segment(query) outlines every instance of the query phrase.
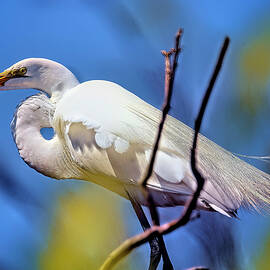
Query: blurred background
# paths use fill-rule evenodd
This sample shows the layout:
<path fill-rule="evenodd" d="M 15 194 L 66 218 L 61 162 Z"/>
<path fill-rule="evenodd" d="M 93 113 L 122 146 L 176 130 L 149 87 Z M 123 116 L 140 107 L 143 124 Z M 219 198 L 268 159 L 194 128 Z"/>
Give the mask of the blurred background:
<path fill-rule="evenodd" d="M 161 107 L 163 96 L 164 60 L 160 53 L 160 49 L 168 49 L 173 46 L 174 36 L 179 27 L 184 27 L 183 48 L 177 73 L 171 114 L 192 127 L 194 122 L 201 100 L 225 35 L 231 37 L 231 45 L 208 107 L 203 124 L 202 133 L 231 152 L 252 155 L 270 155 L 269 129 L 270 97 L 270 2 L 266 0 L 257 1 L 249 0 L 235 1 L 231 0 L 209 1 L 117 0 L 113 1 L 75 0 L 42 1 L 36 0 L 14 1 L 1 1 L 0 70 L 4 69 L 22 59 L 30 57 L 44 57 L 60 62 L 71 70 L 81 82 L 93 79 L 100 79 L 114 81 L 157 107 Z M 97 269 L 109 253 L 126 238 L 140 232 L 141 228 L 128 201 L 93 184 L 70 180 L 56 181 L 43 176 L 27 166 L 20 158 L 10 132 L 10 123 L 17 104 L 36 91 L 32 89 L 0 93 L 0 270 L 72 270 Z M 241 210 L 239 214 L 239 220 L 226 218 L 218 214 L 203 213 L 200 219 L 169 235 L 165 239 L 176 270 L 198 265 L 204 265 L 214 269 L 269 269 L 270 258 L 270 220 L 268 216 Z M 117 269 L 147 269 L 149 254 L 148 244 L 139 248 L 120 264 Z M 179 215 L 181 208 L 161 209 L 162 223 Z M 270 172 L 269 164 L 247 160 L 261 169 Z"/>

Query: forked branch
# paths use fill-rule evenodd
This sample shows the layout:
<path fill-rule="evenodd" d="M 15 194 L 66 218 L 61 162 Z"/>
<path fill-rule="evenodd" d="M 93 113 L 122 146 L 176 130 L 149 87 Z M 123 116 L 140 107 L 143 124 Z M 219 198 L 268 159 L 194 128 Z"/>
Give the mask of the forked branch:
<path fill-rule="evenodd" d="M 147 200 L 152 220 L 154 225 L 160 225 L 159 219 L 159 215 L 156 208 L 152 197 L 150 193 L 147 188 L 147 182 L 153 173 L 153 169 L 162 133 L 166 118 L 171 106 L 171 99 L 173 91 L 173 87 L 176 70 L 178 63 L 178 57 L 181 50 L 180 45 L 180 40 L 182 36 L 183 30 L 179 29 L 176 35 L 175 40 L 175 44 L 174 48 L 167 52 L 163 50 L 162 53 L 165 57 L 165 83 L 164 96 L 164 100 L 162 108 L 162 117 L 160 121 L 158 130 L 150 160 L 145 176 L 138 182 L 142 186 L 145 197 Z M 173 54 L 173 63 L 171 69 L 171 57 Z"/>
<path fill-rule="evenodd" d="M 116 249 L 112 252 L 102 266 L 100 270 L 109 270 L 134 249 L 147 242 L 152 238 L 159 235 L 163 235 L 171 232 L 182 226 L 186 225 L 191 219 L 192 211 L 196 208 L 197 202 L 204 185 L 205 180 L 198 170 L 196 162 L 196 155 L 197 141 L 200 128 L 205 110 L 211 93 L 216 80 L 221 68 L 224 58 L 226 52 L 229 44 L 229 39 L 230 38 L 226 37 L 223 44 L 217 63 L 210 81 L 202 102 L 197 118 L 195 122 L 195 131 L 193 141 L 193 145 L 191 151 L 191 166 L 193 174 L 197 181 L 197 187 L 195 192 L 190 200 L 188 200 L 180 217 L 167 223 L 160 226 L 155 225 L 141 234 L 135 236 L 128 239 L 124 242 Z M 157 151 L 158 147 L 154 150 Z M 151 176 L 152 170 L 149 175 Z M 168 86 L 169 84 L 172 82 L 168 82 Z M 154 156 L 157 153 L 153 153 Z M 153 170 L 153 165 L 151 169 Z"/>
<path fill-rule="evenodd" d="M 175 40 L 175 44 L 174 48 L 169 51 L 161 51 L 165 58 L 165 80 L 164 99 L 162 109 L 162 115 L 156 137 L 153 149 L 151 155 L 149 164 L 145 175 L 139 182 L 142 188 L 142 192 L 147 202 L 151 217 L 153 225 L 159 226 L 160 224 L 159 214 L 156 207 L 152 196 L 149 190 L 148 191 L 147 183 L 152 174 L 155 161 L 164 125 L 167 115 L 170 109 L 171 99 L 172 96 L 174 79 L 178 62 L 178 57 L 181 50 L 180 45 L 180 41 L 182 36 L 183 30 L 179 29 L 176 35 Z M 161 252 L 164 264 L 163 268 L 173 270 L 173 267 L 166 249 L 164 241 L 160 235 L 158 235 L 158 240 L 159 248 Z M 172 68 L 171 67 L 171 58 L 173 55 L 173 59 Z"/>

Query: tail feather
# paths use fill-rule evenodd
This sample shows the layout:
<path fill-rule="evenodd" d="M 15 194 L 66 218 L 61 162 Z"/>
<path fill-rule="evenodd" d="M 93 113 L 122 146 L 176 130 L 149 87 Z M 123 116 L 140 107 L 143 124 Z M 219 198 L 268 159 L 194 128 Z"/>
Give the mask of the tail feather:
<path fill-rule="evenodd" d="M 218 192 L 220 197 L 224 198 L 222 203 L 225 205 L 233 205 L 235 210 L 242 206 L 248 208 L 252 208 L 258 211 L 265 210 L 270 212 L 270 175 L 245 162 L 230 152 L 224 149 L 200 134 L 198 142 L 197 151 L 198 166 L 202 174 Z M 192 143 L 192 135 L 194 131 L 183 123 L 171 117 L 167 120 L 166 133 L 170 141 L 175 141 L 174 149 L 177 149 L 180 154 L 185 156 L 190 157 L 190 151 Z M 255 157 L 262 160 L 270 160 L 270 157 L 264 156 L 266 157 Z"/>

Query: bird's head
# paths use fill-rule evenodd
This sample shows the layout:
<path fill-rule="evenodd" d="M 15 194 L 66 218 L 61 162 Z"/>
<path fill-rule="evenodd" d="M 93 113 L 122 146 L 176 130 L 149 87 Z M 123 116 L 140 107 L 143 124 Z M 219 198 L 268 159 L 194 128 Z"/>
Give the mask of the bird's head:
<path fill-rule="evenodd" d="M 29 58 L 18 62 L 5 70 L 0 75 L 0 90 L 27 89 L 29 88 L 36 89 L 46 92 L 50 96 L 56 92 L 58 93 L 68 89 L 72 88 L 78 84 L 78 81 L 74 75 L 67 68 L 60 64 L 56 62 L 47 59 L 39 58 Z"/>

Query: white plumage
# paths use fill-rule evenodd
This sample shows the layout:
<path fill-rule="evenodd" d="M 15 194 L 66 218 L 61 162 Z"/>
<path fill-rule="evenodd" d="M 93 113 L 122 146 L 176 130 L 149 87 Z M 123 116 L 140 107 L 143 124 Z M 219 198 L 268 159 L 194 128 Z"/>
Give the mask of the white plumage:
<path fill-rule="evenodd" d="M 0 89 L 5 90 L 23 88 L 32 88 L 39 89 L 49 94 L 50 98 L 43 94 L 36 95 L 29 98 L 18 107 L 13 123 L 14 137 L 21 156 L 29 165 L 44 174 L 54 178 L 75 178 L 94 182 L 127 198 L 126 190 L 131 191 L 141 204 L 145 204 L 145 200 L 136 184 L 143 174 L 147 166 L 161 116 L 161 112 L 115 83 L 104 81 L 91 81 L 80 84 L 71 72 L 58 63 L 44 59 L 26 59 L 11 67 L 1 74 L 0 81 L 3 85 Z M 235 211 L 241 206 L 269 206 L 270 184 L 270 179 L 269 175 L 244 162 L 200 134 L 198 144 L 198 162 L 200 170 L 207 180 L 198 202 L 198 208 L 217 211 L 233 217 Z M 155 164 L 153 174 L 148 183 L 156 205 L 165 206 L 183 205 L 193 193 L 196 187 L 196 182 L 190 168 L 190 149 L 193 137 L 193 130 L 169 115 L 166 122 Z M 55 134 L 52 140 L 47 141 L 40 134 L 41 127 L 53 127 Z M 19 70 L 23 67 L 27 70 L 23 76 L 7 77 L 11 69 Z"/>

